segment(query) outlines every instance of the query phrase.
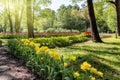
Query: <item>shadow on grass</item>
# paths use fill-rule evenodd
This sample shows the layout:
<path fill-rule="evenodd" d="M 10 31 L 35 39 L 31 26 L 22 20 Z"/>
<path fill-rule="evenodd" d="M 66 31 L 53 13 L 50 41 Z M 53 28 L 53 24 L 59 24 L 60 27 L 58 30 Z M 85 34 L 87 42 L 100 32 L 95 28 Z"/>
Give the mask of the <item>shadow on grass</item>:
<path fill-rule="evenodd" d="M 79 64 L 77 63 L 82 64 L 82 62 L 87 61 L 94 67 L 98 69 L 100 71 L 104 72 L 104 79 L 101 80 L 119 80 L 120 79 L 119 75 L 120 77 L 120 71 L 119 71 L 108 65 L 100 61 L 101 59 L 105 61 L 114 63 L 115 64 L 120 64 L 120 62 L 113 61 L 107 60 L 109 59 L 102 58 L 98 56 L 89 54 L 87 55 L 81 56 L 78 54 L 75 55 L 78 56 L 78 59 L 76 64 Z M 76 69 L 76 66 L 75 67 Z"/>
<path fill-rule="evenodd" d="M 78 54 L 75 55 L 78 57 L 76 61 L 78 61 L 73 64 L 75 65 L 71 67 L 74 67 L 75 70 L 78 70 L 79 68 L 78 64 L 81 64 L 85 61 L 89 62 L 92 66 L 98 69 L 98 71 L 100 71 L 104 72 L 104 76 L 103 79 L 99 79 L 102 80 L 120 80 L 120 76 L 119 78 L 120 72 L 110 66 L 106 64 L 101 62 L 101 61 L 98 60 L 101 58 L 94 55 L 93 56 L 90 54 L 82 56 L 81 56 Z M 103 58 L 104 60 L 108 61 L 110 60 L 107 60 Z"/>
<path fill-rule="evenodd" d="M 120 42 L 115 42 L 109 43 L 110 42 L 104 44 L 112 45 L 119 46 L 120 46 Z"/>
<path fill-rule="evenodd" d="M 120 61 L 119 63 L 120 59 L 120 43 L 105 43 L 103 44 L 108 44 L 108 48 L 107 46 L 91 46 L 87 45 L 83 46 L 73 46 L 75 47 L 71 46 L 67 47 L 67 49 L 71 51 L 75 51 L 79 50 L 80 51 L 82 50 L 87 52 L 87 54 L 85 54 L 85 55 L 81 57 L 80 54 L 77 54 L 75 55 L 79 57 L 77 58 L 81 60 L 77 60 L 80 62 L 78 63 L 86 61 L 90 62 L 93 66 L 97 67 L 99 70 L 103 71 L 105 75 L 105 79 L 102 80 L 104 80 L 108 79 L 109 80 L 120 80 L 120 70 L 118 70 L 120 66 Z M 109 55 L 111 59 L 106 59 L 105 57 L 109 58 Z M 111 56 L 112 57 L 115 59 L 117 60 L 112 60 Z M 113 66 L 117 67 L 117 69 L 113 67 Z M 114 47 L 111 47 L 112 46 Z"/>
<path fill-rule="evenodd" d="M 115 47 L 111 48 L 99 47 L 92 47 L 94 46 L 90 47 L 92 46 L 87 46 L 77 47 L 73 46 L 75 47 L 68 47 L 68 49 L 75 50 L 84 50 L 85 51 L 94 53 L 100 55 L 104 55 L 108 54 L 112 56 L 113 55 L 118 56 L 116 55 L 120 55 L 120 48 Z"/>

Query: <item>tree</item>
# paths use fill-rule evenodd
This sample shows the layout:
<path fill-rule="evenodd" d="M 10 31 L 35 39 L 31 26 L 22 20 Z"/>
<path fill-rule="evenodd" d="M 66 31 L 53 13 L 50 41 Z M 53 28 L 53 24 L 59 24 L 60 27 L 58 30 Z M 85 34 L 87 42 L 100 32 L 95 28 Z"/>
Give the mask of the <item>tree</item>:
<path fill-rule="evenodd" d="M 4 31 L 7 31 L 5 30 L 7 25 L 6 23 L 9 22 L 9 24 L 10 30 L 8 31 L 12 32 L 16 31 L 14 32 L 19 32 L 20 28 L 20 26 L 22 18 L 22 14 L 24 6 L 20 6 L 23 5 L 24 5 L 24 0 L 18 1 L 20 0 L 4 0 L 0 2 L 4 4 L 5 5 L 2 5 L 4 9 L 2 12 L 3 14 L 4 12 Z"/>
<path fill-rule="evenodd" d="M 103 16 L 103 18 L 106 22 L 110 30 L 110 31 L 115 32 L 116 31 L 117 23 L 116 12 L 115 7 L 108 4 L 105 5 L 107 5 L 104 9 L 103 14 L 102 18 Z"/>
<path fill-rule="evenodd" d="M 5 7 L 4 8 L 6 11 L 7 16 L 9 21 L 10 31 L 11 32 L 13 32 L 13 25 L 12 14 L 10 10 L 10 4 L 14 4 L 8 0 L 9 1 L 4 0 L 4 5 Z"/>
<path fill-rule="evenodd" d="M 102 42 L 101 38 L 100 37 L 98 32 L 97 27 L 95 16 L 94 11 L 93 4 L 92 0 L 87 0 L 88 8 L 89 15 L 91 27 L 92 31 L 93 41 L 96 42 Z M 72 0 L 73 4 L 75 2 L 81 1 L 82 0 Z"/>
<path fill-rule="evenodd" d="M 27 2 L 26 3 L 27 9 L 26 7 L 27 15 L 27 21 L 28 33 L 28 37 L 32 38 L 33 36 L 34 38 L 34 31 L 33 20 L 33 16 L 32 12 L 33 14 L 32 9 L 32 3 L 31 5 L 32 0 L 26 0 Z"/>
<path fill-rule="evenodd" d="M 120 0 L 110 0 L 107 2 L 109 2 L 115 5 L 116 9 L 117 19 L 117 33 L 119 37 L 120 35 Z"/>
<path fill-rule="evenodd" d="M 23 12 L 24 8 L 24 6 L 22 6 L 24 3 L 24 1 L 20 0 L 22 1 L 16 0 L 14 0 L 14 13 L 15 23 L 14 28 L 15 26 L 15 32 L 19 32 L 20 30 L 22 17 Z M 23 2 L 23 3 L 22 4 L 22 2 Z"/>
<path fill-rule="evenodd" d="M 39 13 L 40 15 L 41 11 L 40 7 L 41 5 L 46 6 L 50 4 L 51 4 L 51 0 L 32 0 L 32 5 L 31 3 L 32 8 L 32 12 L 33 22 L 33 26 L 35 26 L 35 28 L 38 23 Z M 35 29 L 34 27 L 33 29 Z M 40 22 L 40 19 L 39 20 Z M 37 31 L 37 28 L 36 29 Z"/>
<path fill-rule="evenodd" d="M 85 17 L 84 19 L 83 11 L 78 9 L 79 8 L 74 8 L 74 10 L 73 8 L 71 12 L 73 19 L 73 21 L 74 25 L 72 26 L 74 26 L 73 29 L 78 30 L 80 32 L 86 31 L 86 21 L 87 21 Z M 74 7 L 74 6 L 73 5 L 73 7 Z"/>
<path fill-rule="evenodd" d="M 70 4 L 69 6 L 61 5 L 59 9 L 58 8 L 57 19 L 59 23 L 60 21 L 61 25 L 59 26 L 65 29 L 71 30 L 72 31 L 74 24 L 73 15 L 72 17 L 71 12 L 72 6 Z"/>
<path fill-rule="evenodd" d="M 100 37 L 98 32 L 97 27 L 95 16 L 93 6 L 92 0 L 87 0 L 88 6 L 89 15 L 90 19 L 90 22 L 92 30 L 93 37 L 93 41 L 98 42 L 102 42 L 101 38 Z"/>
<path fill-rule="evenodd" d="M 85 5 L 82 9 L 83 20 L 84 18 L 85 20 L 86 28 L 85 28 L 87 32 L 88 27 L 89 29 L 90 27 L 90 23 L 89 18 L 88 7 L 86 6 Z"/>
<path fill-rule="evenodd" d="M 101 1 L 96 1 L 96 2 L 94 2 L 95 15 L 96 15 L 96 23 L 97 23 L 98 30 L 99 32 L 106 32 L 107 33 L 108 31 L 111 31 L 107 23 L 108 20 L 108 16 L 112 15 L 109 13 L 109 11 L 107 10 L 109 7 L 106 6 L 106 7 L 104 7 L 106 4 L 104 4 L 104 2 L 101 2 Z M 115 24 L 115 23 L 112 23 L 112 24 Z M 115 14 L 112 14 L 115 15 Z M 110 11 L 110 12 L 112 12 Z M 115 22 L 113 21 L 113 22 Z M 106 8 L 107 8 L 107 9 Z M 114 10 L 113 10 L 114 11 Z M 106 11 L 107 11 L 107 12 Z M 106 12 L 106 13 L 105 12 Z M 104 13 L 105 13 L 105 14 Z M 111 26 L 111 25 L 110 25 Z"/>
<path fill-rule="evenodd" d="M 42 19 L 41 23 L 43 27 L 44 30 L 47 30 L 49 28 L 54 28 L 55 14 L 56 13 L 52 10 L 48 8 L 41 10 L 40 17 L 38 18 Z"/>
<path fill-rule="evenodd" d="M 76 5 L 71 6 L 73 5 L 67 5 L 69 6 L 60 5 L 62 6 L 58 9 L 57 18 L 58 22 L 62 23 L 61 24 L 61 27 L 68 30 L 72 31 L 73 30 L 79 30 L 77 31 L 81 32 L 85 31 L 85 21 L 86 21 L 84 17 L 83 18 L 82 9 L 81 11 L 79 6 L 75 4 Z"/>
<path fill-rule="evenodd" d="M 6 8 L 7 10 L 6 5 L 6 0 L 2 1 L 1 1 L 0 7 L 1 6 L 4 8 L 0 10 L 0 16 L 1 22 L 0 20 L 0 25 L 4 33 L 5 32 L 6 32 L 7 27 L 8 23 L 8 20 L 7 17 L 8 19 L 7 12 Z"/>

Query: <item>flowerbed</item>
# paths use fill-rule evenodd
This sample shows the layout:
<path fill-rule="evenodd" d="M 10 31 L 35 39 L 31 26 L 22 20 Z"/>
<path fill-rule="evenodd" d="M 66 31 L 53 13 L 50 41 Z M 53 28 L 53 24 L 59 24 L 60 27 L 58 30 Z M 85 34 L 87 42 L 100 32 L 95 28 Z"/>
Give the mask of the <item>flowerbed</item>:
<path fill-rule="evenodd" d="M 22 39 L 20 40 L 9 40 L 8 43 L 8 47 L 10 48 L 11 54 L 12 54 L 18 58 L 24 61 L 28 67 L 32 69 L 32 71 L 37 73 L 40 77 L 40 80 L 93 80 L 100 79 L 102 80 L 103 74 L 101 71 L 99 71 L 86 61 L 85 61 L 81 64 L 77 64 L 75 69 L 74 67 L 73 69 L 74 64 L 79 60 L 76 56 L 72 56 L 66 61 L 65 62 L 64 57 L 59 54 L 53 49 L 51 49 L 45 46 L 41 46 L 41 45 L 32 41 L 28 39 Z"/>
<path fill-rule="evenodd" d="M 77 35 L 81 33 L 76 32 L 35 32 L 34 35 L 35 33 L 35 37 L 57 37 L 64 36 Z M 0 38 L 4 39 L 8 39 L 19 38 L 29 38 L 27 36 L 27 32 L 23 32 L 15 33 L 8 32 L 4 33 L 6 32 L 1 32 L 0 34 Z"/>
<path fill-rule="evenodd" d="M 66 36 L 62 37 L 57 37 L 43 38 L 37 38 L 32 40 L 35 42 L 41 44 L 41 46 L 48 46 L 50 48 L 58 47 L 62 47 L 70 45 L 74 43 L 83 42 L 87 40 L 88 40 L 88 39 L 87 35 L 83 33 L 83 34 L 78 35 L 68 36 L 64 37 Z"/>

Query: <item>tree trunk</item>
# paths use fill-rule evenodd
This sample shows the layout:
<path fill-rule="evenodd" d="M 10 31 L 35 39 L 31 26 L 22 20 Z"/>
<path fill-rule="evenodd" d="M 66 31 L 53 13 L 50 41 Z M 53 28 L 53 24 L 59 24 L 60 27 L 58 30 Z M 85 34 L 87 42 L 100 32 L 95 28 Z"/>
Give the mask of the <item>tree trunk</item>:
<path fill-rule="evenodd" d="M 3 32 L 6 32 L 6 23 L 4 23 L 3 30 Z"/>
<path fill-rule="evenodd" d="M 87 30 L 90 26 L 90 24 L 89 20 L 86 20 L 85 24 L 86 22 L 86 32 Z"/>
<path fill-rule="evenodd" d="M 9 22 L 10 30 L 11 33 L 13 33 L 13 25 L 12 18 L 10 10 L 9 0 L 8 2 L 8 7 L 7 12 L 8 10 L 7 14 Z M 5 1 L 6 3 L 6 0 Z M 6 6 L 6 5 L 5 4 L 5 6 Z"/>
<path fill-rule="evenodd" d="M 6 32 L 7 23 L 7 19 L 6 8 L 6 0 L 4 0 L 4 7 L 5 13 L 3 14 L 4 16 L 4 21 L 3 32 Z"/>
<path fill-rule="evenodd" d="M 10 26 L 10 32 L 14 33 L 13 32 L 13 24 L 12 19 L 10 13 L 8 14 L 8 18 Z"/>
<path fill-rule="evenodd" d="M 88 5 L 88 9 L 89 13 L 90 21 L 92 31 L 93 41 L 96 42 L 102 42 L 102 41 L 99 35 L 97 28 L 95 16 L 93 6 L 92 0 L 87 0 Z"/>
<path fill-rule="evenodd" d="M 115 1 L 116 5 L 116 9 L 117 21 L 117 33 L 119 37 L 120 35 L 120 0 L 117 0 Z"/>
<path fill-rule="evenodd" d="M 3 28 L 3 32 L 6 32 L 7 22 L 6 14 L 4 14 L 4 23 Z"/>
<path fill-rule="evenodd" d="M 31 1 L 33 0 L 27 0 L 27 4 L 26 2 L 27 8 L 27 21 L 28 33 L 28 37 L 31 37 L 29 38 L 34 37 L 34 33 L 33 28 L 34 30 L 33 25 L 33 17 L 32 12 L 33 14 L 32 10 Z"/>
<path fill-rule="evenodd" d="M 15 32 L 19 32 L 20 28 L 20 25 L 18 13 L 16 11 L 15 16 Z"/>

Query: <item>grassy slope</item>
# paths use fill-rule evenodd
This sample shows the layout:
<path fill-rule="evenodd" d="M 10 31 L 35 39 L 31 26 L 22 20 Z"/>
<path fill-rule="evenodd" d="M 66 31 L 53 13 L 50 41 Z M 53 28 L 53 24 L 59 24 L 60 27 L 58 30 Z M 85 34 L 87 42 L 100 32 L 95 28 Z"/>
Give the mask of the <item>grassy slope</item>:
<path fill-rule="evenodd" d="M 109 38 L 107 38 L 103 39 L 104 43 L 94 43 L 91 41 L 86 42 L 73 45 L 74 46 L 70 46 L 63 48 L 56 48 L 57 51 L 63 55 L 64 55 L 65 59 L 67 60 L 70 55 L 75 55 L 79 57 L 77 65 L 78 64 L 80 64 L 80 59 L 81 61 L 81 62 L 86 61 L 87 61 L 93 65 L 95 67 L 104 72 L 104 75 L 105 79 L 116 80 L 120 80 L 120 39 L 116 39 L 113 37 Z"/>

